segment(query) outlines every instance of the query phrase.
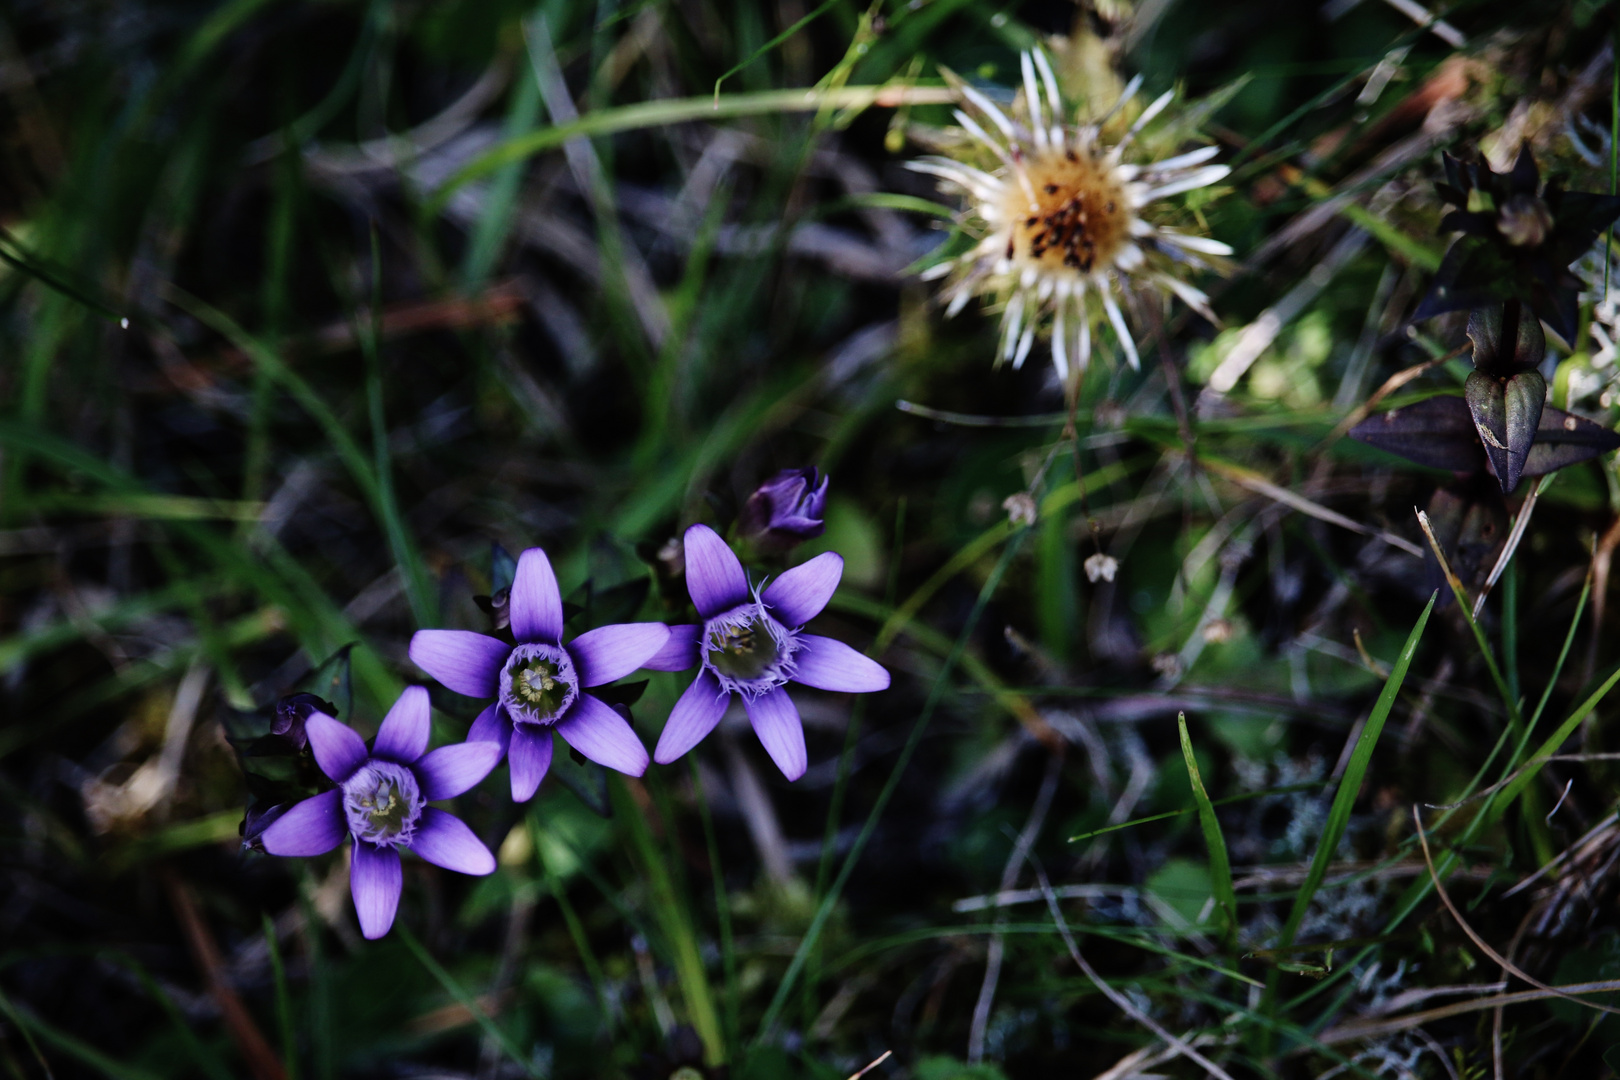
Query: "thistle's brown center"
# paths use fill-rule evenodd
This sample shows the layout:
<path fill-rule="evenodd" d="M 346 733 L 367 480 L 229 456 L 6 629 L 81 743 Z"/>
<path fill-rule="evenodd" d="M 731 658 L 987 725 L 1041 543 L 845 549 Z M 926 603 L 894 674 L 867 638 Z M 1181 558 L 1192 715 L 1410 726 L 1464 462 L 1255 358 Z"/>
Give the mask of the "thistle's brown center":
<path fill-rule="evenodd" d="M 1026 164 L 1029 189 L 1018 183 L 1009 185 L 1007 219 L 1013 223 L 1006 254 L 1010 260 L 1033 262 L 1046 271 L 1065 268 L 1085 275 L 1110 266 L 1128 237 L 1131 214 L 1122 184 L 1108 168 L 1086 153 L 1069 150 L 1036 157 Z"/>

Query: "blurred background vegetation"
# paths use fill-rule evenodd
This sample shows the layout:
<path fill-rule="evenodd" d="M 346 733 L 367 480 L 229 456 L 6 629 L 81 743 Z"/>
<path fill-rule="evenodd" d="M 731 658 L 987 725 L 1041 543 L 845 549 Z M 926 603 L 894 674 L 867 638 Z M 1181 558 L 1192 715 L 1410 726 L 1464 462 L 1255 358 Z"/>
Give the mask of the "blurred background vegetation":
<path fill-rule="evenodd" d="M 1498 1010 L 1489 995 L 1530 989 L 1465 933 L 1432 891 L 1410 814 L 1518 778 L 1505 797 L 1426 813 L 1451 896 L 1480 938 L 1537 980 L 1561 985 L 1620 977 L 1613 706 L 1579 711 L 1620 662 L 1608 595 L 1620 492 L 1612 462 L 1559 472 L 1474 631 L 1446 590 L 1413 515 L 1447 477 L 1339 437 L 1352 410 L 1395 374 L 1438 359 L 1387 401 L 1461 387 L 1462 315 L 1408 326 L 1441 255 L 1438 153 L 1471 145 L 1508 162 L 1524 140 L 1567 187 L 1610 191 L 1615 9 L 1605 2 L 1457 3 L 1434 25 L 1412 0 L 991 2 L 980 0 L 541 0 L 10 0 L 0 28 L 0 1062 L 12 1077 L 696 1077 L 845 1077 L 890 1051 L 869 1076 L 1206 1076 L 1165 1030 L 1233 1076 L 1614 1076 L 1615 1018 L 1535 991 Z M 530 807 L 511 806 L 502 770 L 459 802 L 502 868 L 476 880 L 409 863 L 399 925 L 383 942 L 358 939 L 341 858 L 279 860 L 242 852 L 237 829 L 250 793 L 239 750 L 276 696 L 347 669 L 343 717 L 369 733 L 414 671 L 404 647 L 419 626 L 486 627 L 475 598 L 496 586 L 492 546 L 547 548 L 582 627 L 629 618 L 680 619 L 685 598 L 670 544 L 693 520 L 725 526 L 757 482 L 803 464 L 832 475 L 827 534 L 791 557 L 838 549 L 848 570 L 824 624 L 895 671 L 895 688 L 865 700 L 805 694 L 810 773 L 786 785 L 737 717 L 691 757 L 630 784 L 564 758 Z M 1072 440 L 1042 347 L 1020 371 L 992 367 L 997 317 L 974 306 L 948 324 L 909 269 L 947 238 L 951 211 L 906 163 L 918 125 L 946 124 L 941 64 L 1010 101 L 1020 51 L 1055 33 L 1086 43 L 1086 63 L 1227 101 L 1207 128 L 1235 172 L 1197 211 L 1239 262 L 1212 290 L 1220 328 L 1177 311 L 1140 372 L 1101 362 L 1089 374 Z M 1548 361 L 1554 403 L 1613 426 L 1614 318 L 1599 250 L 1577 340 Z M 1457 567 L 1475 595 L 1531 485 L 1509 500 L 1456 495 Z M 649 747 L 685 680 L 655 674 L 634 713 Z M 435 689 L 439 742 L 464 736 L 472 703 Z M 1010 522 L 1002 501 L 1026 489 L 1041 507 L 1033 526 Z M 1576 759 L 1516 768 L 1550 735 Z M 1117 579 L 1089 581 L 1083 562 L 1100 551 L 1120 561 Z M 1563 852 L 1535 886 L 1505 891 Z"/>

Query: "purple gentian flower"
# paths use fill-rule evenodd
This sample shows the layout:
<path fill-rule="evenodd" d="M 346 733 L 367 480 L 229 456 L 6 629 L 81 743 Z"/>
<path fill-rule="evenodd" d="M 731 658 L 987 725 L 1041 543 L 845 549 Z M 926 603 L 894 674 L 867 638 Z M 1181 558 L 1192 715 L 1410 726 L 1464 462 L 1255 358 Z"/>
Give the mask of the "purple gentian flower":
<path fill-rule="evenodd" d="M 266 827 L 259 838 L 267 853 L 284 856 L 316 856 L 338 847 L 346 832 L 353 837 L 350 889 L 364 937 L 379 938 L 392 926 L 402 889 L 402 865 L 397 849 L 405 846 L 430 863 L 462 873 L 485 876 L 497 867 L 493 854 L 458 817 L 425 804 L 459 795 L 484 779 L 500 760 L 499 748 L 490 742 L 464 742 L 426 753 L 431 727 L 429 694 L 423 686 L 407 687 L 383 720 L 371 752 L 356 732 L 324 713 L 312 712 L 304 722 L 316 763 L 339 787 L 293 805 Z"/>
<path fill-rule="evenodd" d="M 759 593 L 753 591 L 739 559 L 711 528 L 694 524 L 684 535 L 687 587 L 704 624 L 672 627 L 668 645 L 644 665 L 652 670 L 676 671 L 701 663 L 700 672 L 672 710 L 653 756 L 660 765 L 674 761 L 702 740 L 718 724 L 733 694 L 740 695 L 754 729 L 768 753 L 790 781 L 802 776 L 808 764 L 800 713 L 783 687 L 790 681 L 830 692 L 868 692 L 886 689 L 891 682 L 887 669 L 838 640 L 802 632 L 802 627 L 825 607 L 840 581 L 844 562 L 837 553 L 826 552 L 780 575 Z"/>
<path fill-rule="evenodd" d="M 813 467 L 781 471 L 760 486 L 746 501 L 739 517 L 739 534 L 762 548 L 782 553 L 802 540 L 822 535 L 825 529 L 824 516 L 829 479 Z"/>
<path fill-rule="evenodd" d="M 648 754 L 626 719 L 584 689 L 610 683 L 636 670 L 663 647 L 670 631 L 660 623 L 615 624 L 588 631 L 563 645 L 563 601 L 551 566 L 543 550 L 532 547 L 521 554 L 507 605 L 515 646 L 468 630 L 422 630 L 413 635 L 408 654 L 415 663 L 449 689 L 468 696 L 497 699 L 473 722 L 468 739 L 497 742 L 510 756 L 512 797 L 519 802 L 532 798 L 553 759 L 552 728 L 586 758 L 632 776 L 641 776 L 648 766 Z"/>

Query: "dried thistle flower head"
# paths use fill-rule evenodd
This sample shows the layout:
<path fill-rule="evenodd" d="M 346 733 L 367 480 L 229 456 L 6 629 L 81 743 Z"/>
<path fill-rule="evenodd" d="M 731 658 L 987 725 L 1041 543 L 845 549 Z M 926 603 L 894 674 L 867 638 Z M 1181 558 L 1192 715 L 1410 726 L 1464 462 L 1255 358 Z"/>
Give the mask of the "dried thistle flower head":
<path fill-rule="evenodd" d="M 1039 49 L 1022 54 L 1023 92 L 1007 112 L 973 87 L 956 80 L 963 107 L 954 113 L 962 131 L 950 156 L 929 157 L 910 164 L 911 169 L 938 176 L 946 187 L 966 197 L 961 227 L 978 240 L 970 249 L 924 270 L 925 279 L 948 277 L 946 317 L 957 314 L 972 296 L 987 296 L 1004 305 L 999 359 L 1020 367 L 1049 318 L 1054 363 L 1065 380 L 1086 370 L 1092 356 L 1094 331 L 1106 320 L 1129 364 L 1140 367 L 1136 343 L 1122 307 L 1132 307 L 1139 293 L 1176 296 L 1213 321 L 1205 294 L 1181 279 L 1185 270 L 1211 268 L 1210 258 L 1231 254 L 1227 244 L 1167 227 L 1162 200 L 1215 183 L 1229 173 L 1227 166 L 1207 164 L 1219 151 L 1211 145 L 1154 162 L 1126 160 L 1146 157 L 1144 133 L 1173 100 L 1173 91 L 1159 96 L 1125 126 L 1125 112 L 1141 80 L 1133 80 L 1106 114 L 1089 122 L 1078 105 L 1066 101 L 1047 54 Z"/>

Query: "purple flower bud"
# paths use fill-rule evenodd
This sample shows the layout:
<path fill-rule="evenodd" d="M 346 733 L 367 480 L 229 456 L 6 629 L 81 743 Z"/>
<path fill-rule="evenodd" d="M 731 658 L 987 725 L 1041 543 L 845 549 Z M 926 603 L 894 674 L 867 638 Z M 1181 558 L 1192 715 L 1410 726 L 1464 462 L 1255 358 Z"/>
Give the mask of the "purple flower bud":
<path fill-rule="evenodd" d="M 812 468 L 783 470 L 763 484 L 749 497 L 741 512 L 739 524 L 741 535 L 764 550 L 785 551 L 804 540 L 821 535 L 825 529 L 824 516 L 829 478 Z"/>
<path fill-rule="evenodd" d="M 266 805 L 256 802 L 246 810 L 243 822 L 238 826 L 241 837 L 241 846 L 244 851 L 265 852 L 261 839 L 263 832 L 287 811 L 291 804 L 282 804 Z"/>
<path fill-rule="evenodd" d="M 277 701 L 271 726 L 271 734 L 282 737 L 301 750 L 308 743 L 305 728 L 306 721 L 315 711 L 336 716 L 337 707 L 313 694 L 302 692 L 284 696 Z"/>

